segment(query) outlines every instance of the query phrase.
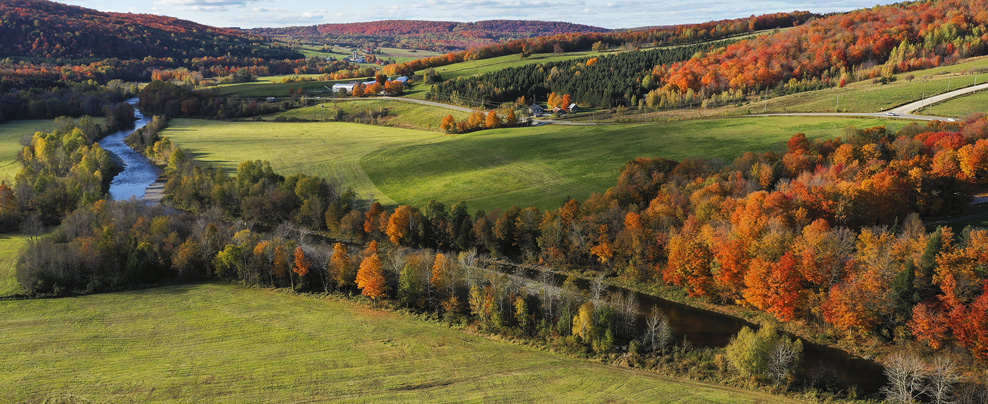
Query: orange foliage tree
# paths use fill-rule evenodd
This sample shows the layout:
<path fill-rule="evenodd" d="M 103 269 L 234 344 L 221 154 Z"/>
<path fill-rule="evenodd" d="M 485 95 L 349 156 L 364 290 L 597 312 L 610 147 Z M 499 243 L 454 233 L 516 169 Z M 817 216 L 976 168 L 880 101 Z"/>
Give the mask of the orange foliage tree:
<path fill-rule="evenodd" d="M 362 260 L 355 282 L 363 295 L 375 300 L 385 296 L 387 282 L 382 270 L 382 264 L 376 252 Z"/>
<path fill-rule="evenodd" d="M 297 246 L 294 252 L 294 266 L 293 271 L 301 277 L 306 276 L 309 272 L 311 266 L 311 262 L 306 256 L 301 246 Z"/>

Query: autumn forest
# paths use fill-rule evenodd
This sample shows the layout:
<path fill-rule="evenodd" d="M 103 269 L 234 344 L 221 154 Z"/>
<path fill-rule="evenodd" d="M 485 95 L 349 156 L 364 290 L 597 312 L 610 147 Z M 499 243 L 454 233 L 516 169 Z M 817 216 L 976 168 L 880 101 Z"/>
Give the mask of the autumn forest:
<path fill-rule="evenodd" d="M 0 376 L 0 395 L 18 402 L 247 401 L 574 401 L 986 403 L 988 398 L 988 104 L 983 74 L 988 70 L 988 4 L 981 0 L 907 2 L 839 12 L 791 11 L 689 24 L 616 29 L 553 21 L 493 20 L 473 22 L 398 20 L 247 29 L 214 27 L 167 16 L 106 12 L 44 0 L 11 0 L 0 5 L 0 326 L 6 375 Z M 174 355 L 153 350 L 176 345 Z"/>

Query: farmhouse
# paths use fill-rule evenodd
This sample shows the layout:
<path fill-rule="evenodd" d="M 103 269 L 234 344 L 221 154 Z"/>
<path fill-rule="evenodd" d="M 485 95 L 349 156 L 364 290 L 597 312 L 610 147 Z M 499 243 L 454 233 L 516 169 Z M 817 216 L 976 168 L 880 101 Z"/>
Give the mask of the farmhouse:
<path fill-rule="evenodd" d="M 546 111 L 541 105 L 537 104 L 533 104 L 530 108 L 530 111 L 534 117 L 541 117 L 545 115 Z"/>

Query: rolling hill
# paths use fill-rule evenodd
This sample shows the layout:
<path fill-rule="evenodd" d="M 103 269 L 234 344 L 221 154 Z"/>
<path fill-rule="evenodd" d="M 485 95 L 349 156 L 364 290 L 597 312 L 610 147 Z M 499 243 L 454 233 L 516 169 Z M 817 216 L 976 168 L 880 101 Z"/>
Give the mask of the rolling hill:
<path fill-rule="evenodd" d="M 4 0 L 0 5 L 0 57 L 79 59 L 142 59 L 148 56 L 158 58 L 185 58 L 228 55 L 243 57 L 251 56 L 269 58 L 302 58 L 300 53 L 281 48 L 264 46 L 262 38 L 234 29 L 218 28 L 169 17 L 146 14 L 129 14 L 105 12 L 43 0 Z"/>
<path fill-rule="evenodd" d="M 387 20 L 383 21 L 274 28 L 262 28 L 247 30 L 254 34 L 268 36 L 284 40 L 300 40 L 312 42 L 350 46 L 364 46 L 371 45 L 416 49 L 448 51 L 465 49 L 519 39 L 571 33 L 611 32 L 605 28 L 563 22 L 516 20 L 493 20 L 473 22 L 431 21 L 407 20 Z"/>

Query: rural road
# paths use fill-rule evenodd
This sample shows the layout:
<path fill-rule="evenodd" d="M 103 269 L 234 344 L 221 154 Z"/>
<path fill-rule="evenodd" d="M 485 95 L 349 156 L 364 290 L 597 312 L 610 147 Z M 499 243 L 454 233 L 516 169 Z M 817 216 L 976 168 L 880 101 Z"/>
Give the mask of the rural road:
<path fill-rule="evenodd" d="M 891 109 L 890 112 L 902 115 L 908 115 L 915 111 L 932 104 L 946 100 L 955 97 L 986 89 L 988 89 L 988 83 L 983 83 L 985 84 L 976 85 L 952 91 L 910 103 Z"/>
<path fill-rule="evenodd" d="M 766 114 L 748 115 L 751 116 L 837 116 L 860 117 L 881 117 L 929 121 L 940 120 L 954 121 L 954 118 L 936 116 L 916 115 L 912 113 L 927 106 L 959 96 L 979 91 L 988 89 L 988 83 L 985 83 L 960 89 L 929 97 L 893 108 L 886 112 L 872 113 L 796 113 L 774 114 Z"/>

